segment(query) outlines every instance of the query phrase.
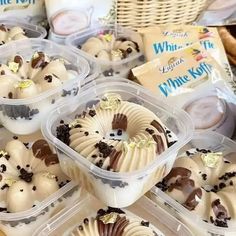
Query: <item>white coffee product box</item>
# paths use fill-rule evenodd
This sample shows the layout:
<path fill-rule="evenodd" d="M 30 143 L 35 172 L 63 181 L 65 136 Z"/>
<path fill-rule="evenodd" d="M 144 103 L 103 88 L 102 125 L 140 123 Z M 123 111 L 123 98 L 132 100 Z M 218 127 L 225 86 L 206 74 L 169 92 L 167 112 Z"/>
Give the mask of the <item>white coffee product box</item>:
<path fill-rule="evenodd" d="M 12 17 L 17 18 L 23 21 L 30 23 L 36 24 L 40 23 L 45 20 L 46 16 L 45 5 L 44 0 L 0 0 L 0 18 L 6 18 L 10 19 Z"/>
<path fill-rule="evenodd" d="M 52 32 L 58 35 L 62 36 L 66 36 L 72 33 L 83 30 L 89 27 L 96 22 L 109 23 L 114 22 L 115 18 L 115 7 L 116 1 L 114 0 L 69 0 L 71 1 L 65 0 L 45 0 L 46 9 L 48 21 L 50 25 Z"/>

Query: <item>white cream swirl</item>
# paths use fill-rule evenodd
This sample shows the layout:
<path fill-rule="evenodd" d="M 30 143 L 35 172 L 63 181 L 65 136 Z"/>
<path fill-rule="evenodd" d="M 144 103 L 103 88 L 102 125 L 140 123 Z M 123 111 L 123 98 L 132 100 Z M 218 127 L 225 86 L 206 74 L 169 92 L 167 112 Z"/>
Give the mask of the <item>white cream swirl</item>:
<path fill-rule="evenodd" d="M 90 116 L 88 111 L 85 116 L 83 116 L 77 119 L 70 131 L 70 147 L 95 164 L 100 162 L 101 166 L 100 167 L 105 169 L 110 166 L 113 169 L 120 172 L 130 172 L 142 168 L 151 162 L 168 147 L 168 143 L 164 126 L 158 117 L 152 112 L 143 106 L 130 102 L 124 101 L 120 101 L 120 104 L 114 109 L 105 109 L 98 106 L 93 108 L 95 115 Z M 128 135 L 128 140 L 119 140 L 110 138 L 106 138 L 106 134 L 115 127 L 122 130 L 125 130 Z M 101 147 L 105 143 L 108 147 L 106 148 L 114 151 L 108 155 L 103 156 L 100 149 L 97 144 L 102 141 Z"/>

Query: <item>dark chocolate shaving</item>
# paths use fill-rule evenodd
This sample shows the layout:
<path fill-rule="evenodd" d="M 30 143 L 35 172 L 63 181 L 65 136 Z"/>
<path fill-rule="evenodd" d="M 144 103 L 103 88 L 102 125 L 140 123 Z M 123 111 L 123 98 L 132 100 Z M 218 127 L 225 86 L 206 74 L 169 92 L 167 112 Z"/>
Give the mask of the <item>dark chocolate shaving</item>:
<path fill-rule="evenodd" d="M 160 124 L 158 121 L 154 120 L 151 122 L 151 125 L 157 129 L 160 133 L 164 133 L 165 135 L 165 130 L 164 129 Z"/>
<path fill-rule="evenodd" d="M 59 162 L 58 156 L 56 154 L 52 154 L 50 155 L 46 155 L 44 159 L 46 167 L 47 166 L 54 165 L 54 164 L 58 164 Z"/>
<path fill-rule="evenodd" d="M 216 199 L 216 200 L 212 202 L 211 206 L 215 215 L 217 219 L 224 220 L 228 219 L 228 214 L 226 208 L 221 204 L 220 199 Z"/>
<path fill-rule="evenodd" d="M 21 56 L 17 55 L 14 57 L 14 62 L 19 64 L 19 66 L 22 66 L 23 62 L 23 60 Z"/>
<path fill-rule="evenodd" d="M 36 69 L 42 67 L 40 68 L 45 67 L 45 54 L 42 52 L 38 52 L 37 51 L 38 55 L 36 58 L 32 58 L 31 63 L 32 68 Z"/>
<path fill-rule="evenodd" d="M 114 148 L 109 156 L 110 156 L 110 168 L 114 170 L 116 170 L 118 162 L 122 154 L 122 151 L 116 151 Z"/>
<path fill-rule="evenodd" d="M 113 120 L 112 123 L 112 129 L 121 129 L 125 131 L 126 131 L 128 123 L 127 116 L 123 114 L 117 113 L 119 114 L 114 114 Z"/>
<path fill-rule="evenodd" d="M 7 32 L 7 27 L 3 24 L 0 25 L 0 30 L 2 31 Z"/>
<path fill-rule="evenodd" d="M 42 139 L 35 141 L 32 147 L 32 150 L 35 157 L 43 160 L 43 158 L 44 160 L 46 155 L 50 155 L 53 154 L 50 148 L 48 143 L 46 143 L 48 142 Z"/>
<path fill-rule="evenodd" d="M 185 207 L 189 210 L 190 210 L 190 211 L 195 209 L 195 208 L 198 204 L 199 203 L 198 199 L 200 200 L 202 197 L 202 192 L 201 188 L 198 188 L 196 189 L 189 195 L 187 199 L 183 205 Z"/>
<path fill-rule="evenodd" d="M 162 137 L 156 134 L 155 134 L 152 136 L 157 145 L 156 144 L 157 149 L 156 147 L 156 153 L 160 154 L 165 151 L 164 143 L 163 142 Z"/>

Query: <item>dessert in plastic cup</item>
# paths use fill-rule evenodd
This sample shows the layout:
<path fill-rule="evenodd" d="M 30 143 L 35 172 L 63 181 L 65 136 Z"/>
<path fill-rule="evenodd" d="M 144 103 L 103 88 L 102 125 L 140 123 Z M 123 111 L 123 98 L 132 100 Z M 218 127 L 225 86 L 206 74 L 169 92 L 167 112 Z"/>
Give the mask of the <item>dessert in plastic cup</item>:
<path fill-rule="evenodd" d="M 0 121 L 4 127 L 16 134 L 28 134 L 33 133 L 40 129 L 41 122 L 45 117 L 49 111 L 53 109 L 56 105 L 61 104 L 76 96 L 80 88 L 80 82 L 86 77 L 89 72 L 89 66 L 87 61 L 83 58 L 61 46 L 47 40 L 39 39 L 28 39 L 10 43 L 0 48 L 0 60 L 1 64 L 0 69 Z"/>
<path fill-rule="evenodd" d="M 96 61 L 101 67 L 102 75 L 106 77 L 109 76 L 119 76 L 126 77 L 130 74 L 130 69 L 142 64 L 144 61 L 142 50 L 142 42 L 141 38 L 139 34 L 133 31 L 123 28 L 119 26 L 99 26 L 99 24 L 96 28 L 94 27 L 90 29 L 75 33 L 67 37 L 65 41 L 66 45 L 80 49 L 84 51 L 91 59 Z"/>
<path fill-rule="evenodd" d="M 47 34 L 46 30 L 42 27 L 37 25 L 33 25 L 25 22 L 22 22 L 17 19 L 13 19 L 9 20 L 9 19 L 2 18 L 1 20 L 0 18 L 0 45 L 2 45 L 9 42 L 22 39 L 31 38 L 45 38 L 46 34 Z"/>
<path fill-rule="evenodd" d="M 13 136 L 1 127 L 0 132 L 5 135 L 0 138 L 0 170 L 1 174 L 0 191 L 1 198 L 0 207 L 0 230 L 8 236 L 14 236 L 20 233 L 26 236 L 31 236 L 35 229 L 51 217 L 61 211 L 63 208 L 77 200 L 80 194 L 80 190 L 61 170 L 57 156 L 47 142 L 43 138 L 35 139 L 38 135 L 35 135 L 31 141 L 31 136 L 23 137 Z"/>
<path fill-rule="evenodd" d="M 189 114 L 192 119 L 194 124 L 197 131 L 215 131 L 228 137 L 232 137 L 234 131 L 235 125 L 235 120 L 234 115 L 232 111 L 232 104 L 227 102 L 226 100 L 220 98 L 217 94 L 212 92 L 208 92 L 208 94 L 201 94 L 200 96 L 192 98 L 188 103 L 184 105 L 183 109 Z"/>
<path fill-rule="evenodd" d="M 235 203 L 234 205 L 236 166 L 235 162 L 236 148 L 236 143 L 222 135 L 212 132 L 205 132 L 203 133 L 196 133 L 193 138 L 186 146 L 181 149 L 170 173 L 161 181 L 156 186 L 159 188 L 153 188 L 150 197 L 156 202 L 163 204 L 178 217 L 188 224 L 196 235 L 210 235 L 214 234 L 225 235 L 236 235 L 235 220 Z"/>
<path fill-rule="evenodd" d="M 132 204 L 153 186 L 158 179 L 162 179 L 169 171 L 175 159 L 178 150 L 191 138 L 193 127 L 191 120 L 185 112 L 181 110 L 175 109 L 158 100 L 151 93 L 140 86 L 115 78 L 106 82 L 97 80 L 97 84 L 92 83 L 90 87 L 88 86 L 69 106 L 62 106 L 50 113 L 47 120 L 43 122 L 42 129 L 44 137 L 56 147 L 62 169 L 69 176 L 107 205 L 114 207 L 124 207 Z"/>
<path fill-rule="evenodd" d="M 188 228 L 164 210 L 158 206 L 154 205 L 152 201 L 145 197 L 143 197 L 130 207 L 126 209 L 123 209 L 107 207 L 90 195 L 85 198 L 80 200 L 71 208 L 64 209 L 60 218 L 53 217 L 34 232 L 33 236 L 54 236 L 58 235 L 65 236 L 69 236 L 90 235 L 94 236 L 107 235 L 121 236 L 134 235 L 154 235 L 156 236 L 171 235 L 175 236 L 180 235 L 190 236 L 192 235 Z"/>

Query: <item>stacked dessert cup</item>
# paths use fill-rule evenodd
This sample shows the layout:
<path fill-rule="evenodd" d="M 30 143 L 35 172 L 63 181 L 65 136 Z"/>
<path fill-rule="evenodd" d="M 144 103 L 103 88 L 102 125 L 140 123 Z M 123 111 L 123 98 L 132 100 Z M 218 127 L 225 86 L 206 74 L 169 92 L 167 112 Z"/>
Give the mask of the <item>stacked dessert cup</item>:
<path fill-rule="evenodd" d="M 153 201 L 164 208 L 178 219 L 179 219 L 189 227 L 195 235 L 235 235 L 236 231 L 235 224 L 235 210 L 234 201 L 235 187 L 236 165 L 235 155 L 236 149 L 236 143 L 230 139 L 220 134 L 209 131 L 202 133 L 195 133 L 193 139 L 179 151 L 176 161 L 170 173 L 153 188 L 148 195 Z M 192 195 L 192 201 L 190 198 Z"/>
<path fill-rule="evenodd" d="M 39 39 L 26 39 L 16 42 L 12 42 L 1 47 L 1 55 L 0 59 L 1 67 L 1 86 L 2 88 L 0 100 L 0 123 L 12 132 L 18 134 L 28 134 L 33 133 L 40 129 L 41 121 L 46 118 L 47 113 L 58 105 L 63 103 L 78 95 L 80 82 L 89 74 L 89 63 L 83 58 L 61 46 L 47 40 Z M 47 88 L 42 93 L 36 86 L 38 80 L 42 88 Z M 17 76 L 14 85 L 9 78 Z M 63 83 L 52 83 L 55 81 L 59 81 L 59 79 L 64 80 Z M 51 84 L 57 84 L 50 89 Z M 68 77 L 67 81 L 64 77 Z M 48 63 L 52 61 L 52 64 Z"/>
<path fill-rule="evenodd" d="M 0 26 L 1 24 L 0 31 L 0 44 L 2 45 L 9 42 L 21 39 L 28 38 L 39 38 L 44 39 L 47 34 L 46 30 L 41 26 L 37 25 L 35 25 L 24 22 L 19 21 L 19 19 L 13 19 L 1 18 L 0 21 Z"/>
<path fill-rule="evenodd" d="M 79 51 L 83 50 L 88 57 L 91 61 L 95 61 L 101 68 L 101 76 L 109 77 L 112 76 L 128 77 L 131 69 L 137 66 L 142 64 L 144 61 L 143 51 L 142 40 L 140 36 L 137 32 L 117 26 L 112 25 L 108 26 L 98 26 L 87 29 L 81 32 L 75 33 L 68 36 L 65 41 L 66 45 Z"/>
<path fill-rule="evenodd" d="M 18 234 L 29 236 L 41 225 L 53 216 L 59 214 L 62 209 L 71 205 L 81 197 L 82 193 L 81 188 L 62 172 L 57 155 L 54 149 L 43 137 L 40 131 L 40 126 L 43 119 L 45 119 L 49 111 L 62 104 L 68 102 L 79 94 L 80 89 L 83 79 L 94 77 L 94 73 L 98 73 L 97 68 L 77 53 L 76 54 L 59 45 L 44 39 L 21 39 L 21 40 L 10 42 L 0 47 L 1 78 L 0 101 L 0 124 L 4 127 L 0 127 L 0 170 L 1 174 L 0 187 L 1 194 L 0 211 L 0 235 L 14 236 Z M 9 27 L 8 23 L 4 21 L 4 24 Z"/>

